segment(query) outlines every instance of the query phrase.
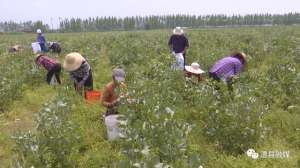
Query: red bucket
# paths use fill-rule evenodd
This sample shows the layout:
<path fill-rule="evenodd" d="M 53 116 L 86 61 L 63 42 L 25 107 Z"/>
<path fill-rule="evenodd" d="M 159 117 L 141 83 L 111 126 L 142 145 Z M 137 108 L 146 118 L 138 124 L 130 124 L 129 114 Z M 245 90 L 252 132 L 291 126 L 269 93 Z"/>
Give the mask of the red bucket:
<path fill-rule="evenodd" d="M 101 91 L 94 90 L 92 91 L 86 91 L 85 94 L 85 98 L 88 103 L 91 103 L 100 102 L 101 96 Z"/>

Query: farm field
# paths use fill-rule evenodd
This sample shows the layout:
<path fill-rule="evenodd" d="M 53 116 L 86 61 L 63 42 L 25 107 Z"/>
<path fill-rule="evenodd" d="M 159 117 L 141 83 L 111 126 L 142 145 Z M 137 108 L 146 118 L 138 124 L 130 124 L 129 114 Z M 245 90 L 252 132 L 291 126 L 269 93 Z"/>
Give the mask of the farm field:
<path fill-rule="evenodd" d="M 197 61 L 206 72 L 219 59 L 236 49 L 245 52 L 248 57 L 247 68 L 234 83 L 234 98 L 231 99 L 226 86 L 221 83 L 215 83 L 206 76 L 207 82 L 195 83 L 194 79 L 186 79 L 181 72 L 172 70 L 171 66 L 174 61 L 167 45 L 171 30 L 93 32 L 85 33 L 61 33 L 45 34 L 48 41 L 59 41 L 63 49 L 60 55 L 49 53 L 50 56 L 57 58 L 62 62 L 67 53 L 75 51 L 85 55 L 93 70 L 94 88 L 101 91 L 111 79 L 114 66 L 123 66 L 126 72 L 127 95 L 136 101 L 130 104 L 124 101 L 118 111 L 126 116 L 122 126 L 127 136 L 122 140 L 110 142 L 106 137 L 106 129 L 101 117 L 106 109 L 99 104 L 88 104 L 75 92 L 67 71 L 62 73 L 62 85 L 48 86 L 45 80 L 47 71 L 35 68 L 33 55 L 30 45 L 36 38 L 36 34 L 0 34 L 0 167 L 78 167 L 82 168 L 115 167 L 178 167 L 229 168 L 296 168 L 300 166 L 300 26 L 279 26 L 278 27 L 195 29 L 186 31 L 190 44 L 187 55 L 187 65 Z M 6 49 L 16 44 L 25 46 L 24 51 L 14 54 L 8 53 Z M 256 160 L 250 157 L 245 153 L 249 149 L 253 149 L 260 155 Z M 221 89 L 216 91 L 214 85 L 218 85 Z"/>

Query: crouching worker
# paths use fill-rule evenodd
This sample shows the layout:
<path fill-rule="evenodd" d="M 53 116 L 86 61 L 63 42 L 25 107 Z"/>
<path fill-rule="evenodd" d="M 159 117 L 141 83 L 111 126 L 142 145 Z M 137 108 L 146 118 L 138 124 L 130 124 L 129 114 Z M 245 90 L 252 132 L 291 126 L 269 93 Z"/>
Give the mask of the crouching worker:
<path fill-rule="evenodd" d="M 125 81 L 125 73 L 123 69 L 119 68 L 115 68 L 113 71 L 112 80 L 112 82 L 108 83 L 105 88 L 102 95 L 101 101 L 102 103 L 107 109 L 105 116 L 113 115 L 114 114 L 118 114 L 117 108 L 120 102 L 120 97 L 118 91 L 118 90 L 122 90 L 120 88 L 124 86 L 123 82 Z"/>
<path fill-rule="evenodd" d="M 198 79 L 198 83 L 199 82 L 204 80 L 204 77 L 201 75 L 205 72 L 200 68 L 200 65 L 198 63 L 194 62 L 190 65 L 192 66 L 185 66 L 185 76 L 189 78 L 192 78 L 190 77 L 194 76 Z"/>
<path fill-rule="evenodd" d="M 69 54 L 65 56 L 64 65 L 64 69 L 70 73 L 70 76 L 74 83 L 75 90 L 81 94 L 83 94 L 83 88 L 86 92 L 86 90 L 93 90 L 93 84 L 92 71 L 90 66 L 83 56 L 81 54 L 74 52 L 73 53 L 69 53 Z"/>
<path fill-rule="evenodd" d="M 38 66 L 42 66 L 48 71 L 46 79 L 49 85 L 50 84 L 54 76 L 57 82 L 57 83 L 61 84 L 60 75 L 61 69 L 61 65 L 58 60 L 51 58 L 43 54 L 38 54 L 35 60 L 35 62 Z"/>
<path fill-rule="evenodd" d="M 106 85 L 106 86 L 103 92 L 101 101 L 104 106 L 108 108 L 105 114 L 105 124 L 107 128 L 107 135 L 109 140 L 113 140 L 117 139 L 122 136 L 121 131 L 118 125 L 120 123 L 120 119 L 117 119 L 121 116 L 118 113 L 118 104 L 119 106 L 121 100 L 120 99 L 121 95 L 119 95 L 118 90 L 122 90 L 120 89 L 126 84 L 122 83 L 125 81 L 125 73 L 123 69 L 119 68 L 115 68 L 113 71 L 113 76 L 112 74 L 113 81 Z"/>
<path fill-rule="evenodd" d="M 221 80 L 225 81 L 228 87 L 229 91 L 233 91 L 232 81 L 233 77 L 237 75 L 242 72 L 246 63 L 246 56 L 244 53 L 240 52 L 236 52 L 216 62 L 209 71 L 209 76 L 215 80 L 217 81 L 221 81 Z"/>
<path fill-rule="evenodd" d="M 19 52 L 23 50 L 23 47 L 19 45 L 16 45 L 10 48 L 9 49 L 9 53 L 14 53 Z"/>
<path fill-rule="evenodd" d="M 57 42 L 49 42 L 49 50 L 55 53 L 59 53 L 58 54 L 61 52 L 61 48 L 59 43 Z"/>

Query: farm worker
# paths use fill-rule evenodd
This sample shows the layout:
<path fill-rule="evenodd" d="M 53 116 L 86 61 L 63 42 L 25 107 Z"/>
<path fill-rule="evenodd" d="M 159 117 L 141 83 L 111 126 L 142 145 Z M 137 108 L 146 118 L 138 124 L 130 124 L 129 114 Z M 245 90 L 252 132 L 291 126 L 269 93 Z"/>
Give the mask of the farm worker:
<path fill-rule="evenodd" d="M 197 62 L 193 62 L 190 66 L 185 66 L 185 75 L 190 78 L 190 77 L 194 76 L 197 77 L 198 81 L 199 82 L 203 80 L 204 79 L 202 75 L 204 72 L 200 67 L 200 66 Z"/>
<path fill-rule="evenodd" d="M 189 46 L 189 42 L 187 38 L 185 37 L 183 29 L 180 27 L 175 27 L 177 28 L 173 29 L 173 33 L 169 40 L 168 44 L 169 46 L 171 51 L 174 55 L 178 53 L 182 53 L 184 58 L 184 65 L 186 65 L 186 55 L 187 49 Z"/>
<path fill-rule="evenodd" d="M 228 87 L 229 91 L 233 91 L 232 82 L 233 77 L 237 75 L 242 72 L 246 63 L 246 54 L 242 52 L 234 52 L 228 56 L 218 61 L 213 65 L 209 71 L 209 76 L 215 80 L 218 81 L 222 80 L 226 82 Z"/>
<path fill-rule="evenodd" d="M 42 53 L 43 52 L 47 52 L 48 50 L 46 44 L 46 40 L 44 35 L 41 30 L 42 29 L 37 29 L 37 34 L 38 34 L 37 38 L 37 42 L 38 42 L 41 48 Z"/>
<path fill-rule="evenodd" d="M 60 76 L 61 68 L 61 64 L 55 59 L 51 58 L 46 55 L 42 54 L 38 54 L 35 60 L 35 62 L 38 66 L 42 66 L 48 71 L 46 79 L 48 83 L 49 84 L 50 84 L 53 77 L 55 77 L 57 82 L 60 84 L 61 84 Z"/>
<path fill-rule="evenodd" d="M 55 53 L 59 53 L 58 54 L 61 52 L 61 48 L 59 43 L 57 42 L 49 42 L 49 50 Z"/>
<path fill-rule="evenodd" d="M 10 54 L 11 53 L 18 52 L 23 50 L 23 47 L 19 45 L 15 45 L 9 49 Z"/>
<path fill-rule="evenodd" d="M 120 102 L 120 97 L 123 96 L 119 94 L 118 91 L 118 90 L 122 90 L 126 85 L 124 84 L 125 78 L 125 73 L 123 69 L 119 68 L 115 68 L 114 70 L 113 68 L 112 81 L 109 83 L 108 83 L 104 89 L 101 100 L 102 104 L 106 107 L 107 107 L 107 112 L 106 110 L 105 116 L 108 116 L 114 114 L 118 114 L 117 108 Z"/>
<path fill-rule="evenodd" d="M 86 60 L 80 53 L 74 52 L 73 53 L 69 53 L 69 54 L 65 56 L 65 58 L 63 66 L 65 70 L 69 72 L 71 78 L 74 82 L 74 84 L 75 90 L 79 92 L 80 93 L 82 93 L 82 89 L 87 90 L 93 90 L 93 83 L 92 70 L 90 66 Z"/>

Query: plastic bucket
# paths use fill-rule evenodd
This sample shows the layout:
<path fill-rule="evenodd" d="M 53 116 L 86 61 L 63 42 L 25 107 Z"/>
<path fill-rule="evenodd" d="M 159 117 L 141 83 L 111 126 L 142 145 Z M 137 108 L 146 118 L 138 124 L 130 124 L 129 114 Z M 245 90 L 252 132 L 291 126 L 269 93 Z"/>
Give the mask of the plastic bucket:
<path fill-rule="evenodd" d="M 93 103 L 98 101 L 99 102 L 101 98 L 101 91 L 94 90 L 92 91 L 86 91 L 85 94 L 85 98 L 88 103 Z"/>
<path fill-rule="evenodd" d="M 50 81 L 50 85 L 56 85 L 57 83 L 57 81 L 55 75 L 53 75 Z"/>
<path fill-rule="evenodd" d="M 110 115 L 105 117 L 105 123 L 107 130 L 107 134 L 108 140 L 114 140 L 119 139 L 121 135 L 121 131 L 119 127 L 119 123 L 120 121 L 118 119 L 119 115 Z"/>
<path fill-rule="evenodd" d="M 39 43 L 37 42 L 35 42 L 31 44 L 33 51 L 35 54 L 39 52 L 41 52 L 41 48 Z"/>
<path fill-rule="evenodd" d="M 176 61 L 172 66 L 172 69 L 177 70 L 184 70 L 184 58 L 182 53 L 173 53 L 174 57 L 175 57 Z"/>

